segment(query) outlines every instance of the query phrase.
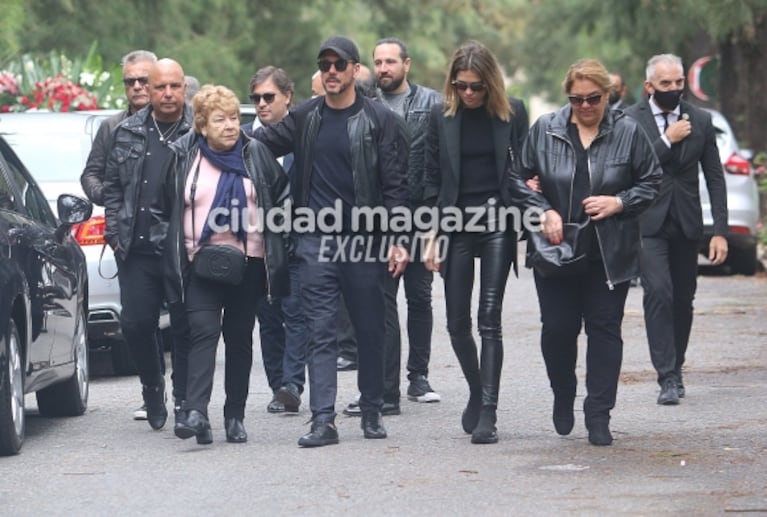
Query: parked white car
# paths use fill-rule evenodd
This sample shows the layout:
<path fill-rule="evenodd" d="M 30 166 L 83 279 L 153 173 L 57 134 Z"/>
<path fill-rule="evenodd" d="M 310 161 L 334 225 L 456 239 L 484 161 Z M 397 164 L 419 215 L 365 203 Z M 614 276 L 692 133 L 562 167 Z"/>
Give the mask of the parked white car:
<path fill-rule="evenodd" d="M 84 197 L 80 177 L 90 151 L 93 139 L 101 122 L 118 111 L 115 110 L 99 110 L 63 113 L 57 112 L 29 112 L 4 114 L 0 115 L 0 133 L 28 168 L 48 200 L 55 207 L 57 197 L 63 193 L 75 194 Z M 88 324 L 89 348 L 110 349 L 114 372 L 121 375 L 135 373 L 135 367 L 121 332 L 120 321 L 121 304 L 115 262 L 111 248 L 104 245 L 103 237 L 105 228 L 103 207 L 94 206 L 92 218 L 74 228 L 75 236 L 86 256 L 90 289 L 88 308 Z M 168 315 L 162 315 L 160 327 L 164 329 L 169 327 Z M 170 332 L 163 332 L 166 338 Z"/>
<path fill-rule="evenodd" d="M 712 122 L 717 133 L 717 143 L 725 174 L 727 194 L 729 232 L 727 236 L 729 252 L 726 264 L 732 272 L 747 275 L 755 274 L 759 263 L 757 253 L 757 224 L 760 218 L 758 187 L 753 168 L 749 160 L 748 152 L 740 149 L 734 134 L 727 120 L 720 112 L 708 109 L 712 117 Z M 713 219 L 711 213 L 710 200 L 703 175 L 701 170 L 699 174 L 699 185 L 701 202 L 703 210 L 704 234 L 704 248 L 700 252 L 706 256 L 708 249 L 708 242 L 713 233 Z"/>

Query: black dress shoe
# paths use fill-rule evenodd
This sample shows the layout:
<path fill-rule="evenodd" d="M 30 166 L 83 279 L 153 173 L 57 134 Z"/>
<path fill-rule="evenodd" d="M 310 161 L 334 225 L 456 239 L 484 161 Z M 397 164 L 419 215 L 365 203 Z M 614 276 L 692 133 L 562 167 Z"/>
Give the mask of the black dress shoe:
<path fill-rule="evenodd" d="M 195 436 L 198 444 L 209 444 L 213 442 L 211 428 L 207 417 L 198 410 L 193 409 L 186 411 L 185 415 L 179 418 L 178 422 L 174 425 L 174 432 L 176 436 L 182 439 L 187 439 Z"/>
<path fill-rule="evenodd" d="M 357 362 L 340 356 L 337 359 L 337 371 L 351 371 L 357 369 Z"/>
<path fill-rule="evenodd" d="M 488 405 L 481 408 L 478 423 L 472 432 L 471 443 L 478 444 L 493 444 L 498 442 L 497 430 L 495 425 L 497 420 L 496 415 L 496 407 Z"/>
<path fill-rule="evenodd" d="M 481 406 L 482 408 L 481 400 L 478 396 L 477 398 L 470 397 L 466 407 L 463 412 L 461 421 L 463 429 L 467 434 L 471 434 L 476 427 L 479 421 Z"/>
<path fill-rule="evenodd" d="M 300 393 L 298 388 L 295 384 L 289 383 L 279 388 L 275 394 L 275 399 L 283 404 L 286 412 L 290 412 L 294 413 L 298 412 L 301 401 Z"/>
<path fill-rule="evenodd" d="M 574 427 L 574 416 L 573 407 L 574 399 L 569 397 L 555 396 L 553 410 L 553 421 L 556 432 L 560 435 L 569 435 Z"/>
<path fill-rule="evenodd" d="M 267 406 L 267 411 L 270 413 L 284 413 L 286 410 L 284 404 L 278 400 L 277 400 L 276 395 L 270 402 Z"/>
<path fill-rule="evenodd" d="M 679 405 L 679 397 L 677 387 L 677 382 L 675 378 L 669 377 L 664 380 L 661 385 L 661 390 L 657 402 L 660 405 Z"/>
<path fill-rule="evenodd" d="M 298 445 L 305 448 L 318 447 L 339 443 L 339 439 L 337 430 L 333 422 L 312 422 L 312 424 L 310 432 L 301 437 L 298 441 Z"/>
<path fill-rule="evenodd" d="M 146 409 L 147 420 L 152 429 L 157 430 L 161 429 L 167 421 L 168 413 L 166 406 L 166 399 L 164 378 L 160 378 L 159 383 L 153 386 L 142 385 L 142 395 L 145 403 Z"/>
<path fill-rule="evenodd" d="M 607 422 L 594 422 L 587 424 L 588 432 L 588 440 L 592 445 L 599 446 L 610 446 L 613 442 L 613 438 L 609 429 L 609 426 Z"/>
<path fill-rule="evenodd" d="M 353 416 L 358 417 L 362 415 L 361 409 L 359 405 L 359 399 L 354 400 L 356 401 L 351 402 L 343 409 L 342 413 L 348 416 Z"/>
<path fill-rule="evenodd" d="M 363 434 L 366 439 L 382 439 L 387 438 L 387 433 L 382 422 L 382 413 L 375 411 L 362 413 L 361 427 L 363 431 Z"/>
<path fill-rule="evenodd" d="M 225 421 L 226 441 L 232 443 L 243 443 L 247 441 L 248 436 L 241 418 L 226 418 Z"/>

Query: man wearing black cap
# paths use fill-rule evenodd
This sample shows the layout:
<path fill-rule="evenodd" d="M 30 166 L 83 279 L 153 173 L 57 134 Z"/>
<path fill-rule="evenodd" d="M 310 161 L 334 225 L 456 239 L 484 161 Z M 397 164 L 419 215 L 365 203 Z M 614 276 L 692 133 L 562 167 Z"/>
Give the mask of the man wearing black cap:
<path fill-rule="evenodd" d="M 382 422 L 381 411 L 383 402 L 384 288 L 385 275 L 400 276 L 408 260 L 407 252 L 386 235 L 388 218 L 365 219 L 356 221 L 352 218 L 368 210 L 391 212 L 393 208 L 407 206 L 407 173 L 408 139 L 404 126 L 390 110 L 355 91 L 355 81 L 360 68 L 358 47 L 348 38 L 334 35 L 321 45 L 317 61 L 325 94 L 302 103 L 279 123 L 258 129 L 254 136 L 267 144 L 276 156 L 294 152 L 295 182 L 293 189 L 296 216 L 293 222 L 302 288 L 302 302 L 309 333 L 308 364 L 312 421 L 311 430 L 297 441 L 301 447 L 315 447 L 338 443 L 338 434 L 334 423 L 337 386 L 336 312 L 340 293 L 345 298 L 358 341 L 358 381 L 364 438 L 385 438 L 387 434 Z"/>

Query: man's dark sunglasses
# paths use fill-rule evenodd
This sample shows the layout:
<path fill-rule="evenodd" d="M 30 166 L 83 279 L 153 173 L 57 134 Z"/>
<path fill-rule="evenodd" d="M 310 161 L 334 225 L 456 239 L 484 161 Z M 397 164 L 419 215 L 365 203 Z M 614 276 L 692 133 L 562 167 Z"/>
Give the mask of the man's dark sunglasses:
<path fill-rule="evenodd" d="M 569 102 L 573 105 L 579 106 L 586 102 L 590 105 L 593 106 L 599 103 L 604 95 L 600 94 L 595 94 L 587 97 L 584 97 L 576 95 L 568 95 Z"/>
<path fill-rule="evenodd" d="M 276 93 L 270 93 L 258 94 L 252 94 L 249 96 L 251 100 L 254 104 L 259 104 L 263 96 L 264 101 L 268 104 L 272 103 L 276 97 Z"/>
<path fill-rule="evenodd" d="M 339 59 L 335 61 L 323 60 L 319 60 L 317 63 L 318 67 L 321 72 L 328 72 L 333 65 L 337 72 L 344 72 L 351 61 L 343 59 Z"/>
<path fill-rule="evenodd" d="M 464 91 L 470 88 L 471 90 L 476 92 L 481 91 L 485 88 L 485 84 L 482 82 L 475 82 L 467 83 L 463 81 L 453 80 L 451 83 L 452 86 L 458 90 Z"/>
<path fill-rule="evenodd" d="M 148 77 L 144 76 L 140 77 L 126 77 L 122 79 L 123 84 L 126 86 L 133 86 L 137 80 L 139 82 L 141 86 L 144 86 L 148 84 Z"/>

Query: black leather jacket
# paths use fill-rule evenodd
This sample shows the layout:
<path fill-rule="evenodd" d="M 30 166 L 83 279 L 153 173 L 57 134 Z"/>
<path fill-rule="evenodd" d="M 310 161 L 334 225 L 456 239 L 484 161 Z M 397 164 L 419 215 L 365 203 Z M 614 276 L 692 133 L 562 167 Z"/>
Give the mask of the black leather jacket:
<path fill-rule="evenodd" d="M 164 179 L 162 191 L 158 197 L 158 211 L 152 215 L 158 223 L 155 227 L 167 234 L 164 250 L 166 276 L 166 294 L 169 303 L 184 301 L 184 284 L 188 276 L 190 263 L 185 245 L 183 225 L 185 206 L 185 187 L 199 149 L 198 134 L 192 131 L 172 144 L 173 156 L 164 169 Z M 243 143 L 243 160 L 250 179 L 255 187 L 258 206 L 266 214 L 275 206 L 282 215 L 288 213 L 290 200 L 288 177 L 268 149 L 260 142 L 252 140 L 241 132 Z M 287 296 L 289 292 L 288 256 L 290 231 L 273 232 L 268 225 L 264 224 L 263 231 L 266 273 L 267 277 L 267 294 L 270 298 Z M 279 215 L 272 220 L 276 226 L 284 227 L 285 219 Z"/>
<path fill-rule="evenodd" d="M 122 259 L 127 257 L 132 240 L 136 215 L 136 207 L 139 195 L 139 182 L 146 152 L 146 121 L 153 109 L 150 104 L 118 125 L 112 135 L 112 147 L 107 161 L 104 185 L 104 198 L 106 225 L 105 232 L 105 240 L 115 251 L 116 256 Z M 178 129 L 179 136 L 189 132 L 193 119 L 192 109 L 185 105 L 183 119 Z M 164 233 L 152 229 L 150 237 L 158 256 L 162 254 L 162 245 L 165 237 Z"/>
<path fill-rule="evenodd" d="M 410 137 L 410 149 L 408 163 L 408 188 L 411 207 L 416 207 L 424 204 L 425 170 L 426 139 L 429 128 L 431 107 L 436 104 L 442 102 L 442 95 L 435 90 L 409 82 L 410 90 L 404 102 L 405 121 Z M 382 98 L 382 94 L 379 89 L 378 97 Z"/>
<path fill-rule="evenodd" d="M 588 150 L 589 172 L 592 195 L 610 195 L 619 197 L 623 204 L 623 211 L 613 216 L 594 222 L 597 239 L 609 287 L 638 276 L 640 239 L 638 215 L 651 204 L 658 194 L 662 174 L 658 160 L 644 132 L 635 121 L 619 111 L 607 109 L 598 134 Z M 566 128 L 571 114 L 571 107 L 567 105 L 555 112 L 540 117 L 530 130 L 519 157 L 510 171 L 504 186 L 504 193 L 508 201 L 524 208 L 537 207 L 543 210 L 555 209 L 566 222 L 572 205 L 583 200 L 572 198 L 576 163 L 575 152 Z M 534 192 L 525 185 L 524 180 L 539 175 L 542 193 Z"/>
<path fill-rule="evenodd" d="M 103 206 L 104 202 L 103 186 L 105 177 L 105 168 L 111 145 L 111 134 L 116 126 L 131 115 L 130 110 L 124 110 L 108 118 L 102 122 L 94 138 L 87 161 L 80 179 L 83 190 L 87 197 L 96 205 Z"/>
<path fill-rule="evenodd" d="M 357 94 L 354 106 L 356 113 L 350 117 L 347 128 L 350 142 L 356 206 L 384 206 L 388 209 L 407 204 L 408 135 L 403 129 L 402 119 L 380 103 Z M 255 131 L 254 137 L 265 143 L 275 156 L 282 156 L 294 152 L 295 182 L 293 189 L 295 205 L 299 207 L 308 206 L 314 153 L 323 151 L 314 148 L 320 126 L 325 102 L 324 95 L 303 102 L 293 110 L 279 123 L 261 127 Z"/>

